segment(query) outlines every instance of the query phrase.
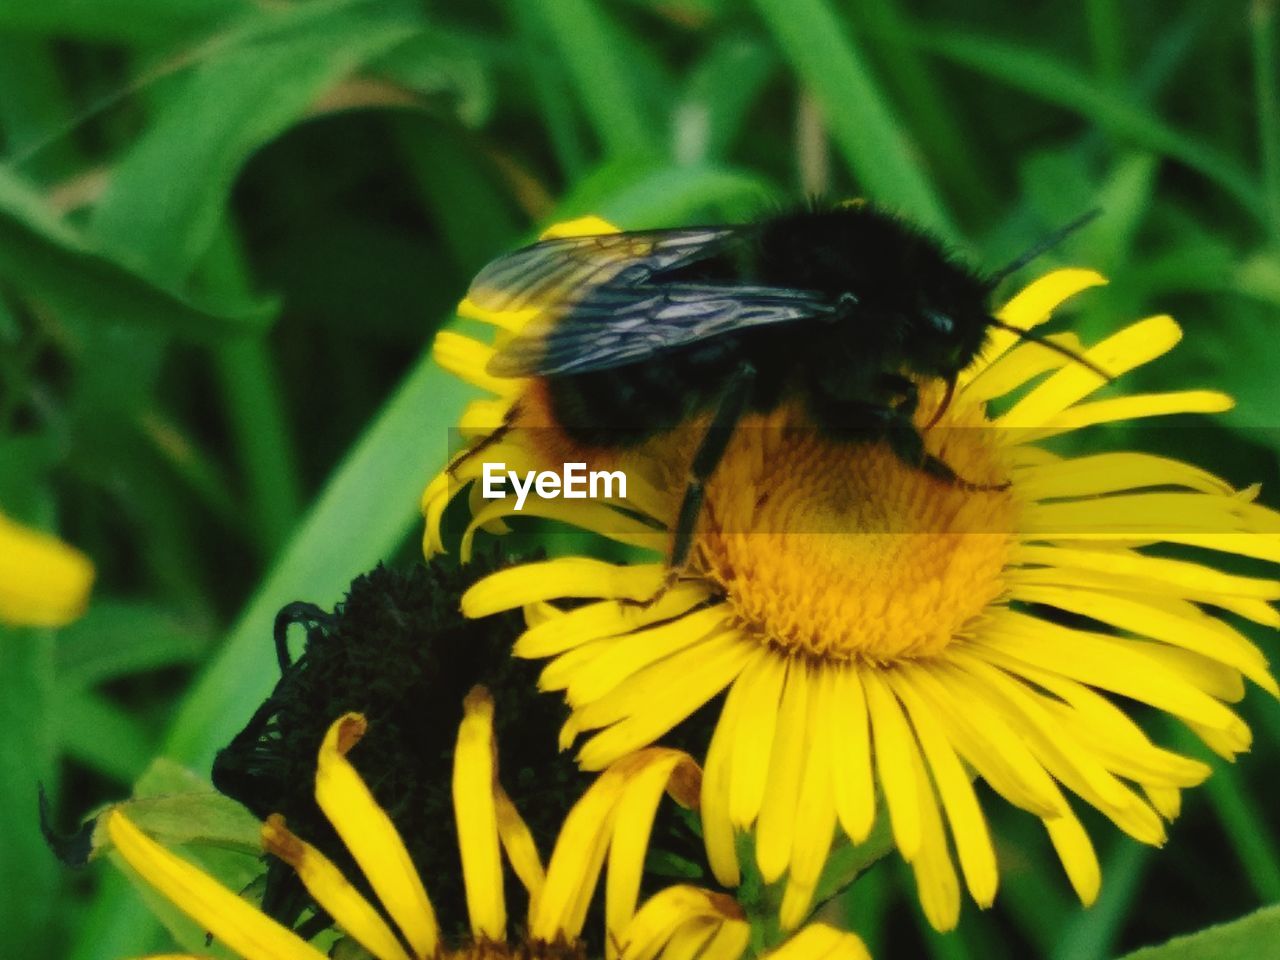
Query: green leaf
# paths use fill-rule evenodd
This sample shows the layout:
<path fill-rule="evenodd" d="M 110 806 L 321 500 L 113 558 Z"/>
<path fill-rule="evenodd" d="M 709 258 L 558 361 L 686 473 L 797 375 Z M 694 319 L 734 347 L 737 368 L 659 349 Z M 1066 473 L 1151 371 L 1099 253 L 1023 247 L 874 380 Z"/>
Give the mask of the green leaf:
<path fill-rule="evenodd" d="M 102 597 L 95 600 L 83 618 L 60 631 L 57 638 L 56 654 L 59 683 L 69 690 L 83 689 L 106 681 L 140 672 L 193 662 L 210 646 L 209 625 L 190 622 L 161 607 L 147 603 L 125 601 Z"/>
<path fill-rule="evenodd" d="M 536 8 L 554 40 L 576 88 L 577 96 L 608 154 L 617 158 L 659 153 L 665 133 L 644 110 L 645 99 L 633 73 L 623 68 L 627 51 L 618 45 L 618 30 L 609 22 L 605 7 L 585 0 L 557 0 L 551 3 L 538 2 Z M 527 3 L 531 0 L 512 0 L 516 3 Z"/>
<path fill-rule="evenodd" d="M 57 706 L 55 714 L 56 730 L 62 752 L 97 772 L 125 784 L 131 783 L 142 773 L 153 756 L 157 732 L 132 713 L 101 696 L 89 692 L 69 690 L 61 685 L 56 692 Z"/>
<path fill-rule="evenodd" d="M 213 240 L 238 171 L 249 155 L 297 122 L 322 92 L 370 61 L 389 53 L 395 46 L 423 32 L 423 22 L 400 14 L 398 6 L 326 1 L 275 8 L 261 15 L 260 24 L 197 62 L 186 75 L 176 79 L 163 108 L 117 166 L 91 221 L 93 236 L 115 249 L 126 249 L 148 266 L 148 274 L 175 283 L 183 281 Z"/>
<path fill-rule="evenodd" d="M 161 758 L 154 761 L 139 779 L 131 798 L 101 810 L 93 818 L 86 859 L 92 860 L 114 849 L 106 828 L 107 815 L 114 811 L 122 812 L 137 826 L 165 847 L 214 847 L 257 857 L 261 855 L 260 821 L 241 805 L 216 791 L 208 782 L 180 764 Z"/>
<path fill-rule="evenodd" d="M 169 39 L 226 20 L 239 14 L 252 12 L 258 6 L 251 0 L 76 0 L 42 0 L 38 2 L 22 2 L 0 3 L 0 30 L 88 40 L 143 44 Z"/>
<path fill-rule="evenodd" d="M 1171 158 L 1203 174 L 1237 201 L 1251 216 L 1262 217 L 1265 209 L 1262 194 L 1252 176 L 1228 156 L 1205 144 L 1203 140 L 1180 132 L 1149 111 L 1115 91 L 1097 83 L 1073 67 L 1033 49 L 961 31 L 936 29 L 910 31 L 910 35 L 928 50 L 1082 116 L 1124 141 Z"/>
<path fill-rule="evenodd" d="M 1253 960 L 1268 955 L 1280 941 L 1280 904 L 1273 904 L 1235 921 L 1211 927 L 1193 934 L 1176 938 L 1162 945 L 1144 948 L 1126 955 L 1122 960 Z"/>
<path fill-rule="evenodd" d="M 957 232 L 916 151 L 908 140 L 890 102 L 867 65 L 865 57 L 827 0 L 754 0 L 792 68 L 821 105 L 834 138 L 852 173 L 871 198 L 897 209 L 946 238 L 955 239 Z"/>
<path fill-rule="evenodd" d="M 692 72 L 682 94 L 673 109 L 674 152 L 677 160 L 688 163 L 722 159 L 730 150 L 741 133 L 749 112 L 764 89 L 776 67 L 776 59 L 771 50 L 756 38 L 743 34 L 718 37 Z"/>
<path fill-rule="evenodd" d="M 0 165 L 0 275 L 24 293 L 50 305 L 58 312 L 79 312 L 96 322 L 114 322 L 158 328 L 200 339 L 211 339 L 236 331 L 260 329 L 274 308 L 261 305 L 218 303 L 202 304 L 147 280 L 144 272 L 103 251 L 108 248 L 91 242 L 54 215 L 35 188 L 21 180 L 9 169 Z"/>
<path fill-rule="evenodd" d="M 63 877 L 42 838 L 37 817 L 37 788 L 42 782 L 50 792 L 57 792 L 55 738 L 52 720 L 54 706 L 51 631 L 6 629 L 0 625 L 0 726 L 7 734 L 0 738 L 0 821 L 6 825 L 0 867 L 0 925 L 6 950 L 19 957 L 53 956 L 52 934 Z"/>

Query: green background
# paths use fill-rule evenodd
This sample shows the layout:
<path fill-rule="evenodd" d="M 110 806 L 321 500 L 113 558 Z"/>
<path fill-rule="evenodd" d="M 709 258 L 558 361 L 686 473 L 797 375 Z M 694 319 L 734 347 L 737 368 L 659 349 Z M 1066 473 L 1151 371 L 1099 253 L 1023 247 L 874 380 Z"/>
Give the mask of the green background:
<path fill-rule="evenodd" d="M 1114 283 L 1083 298 L 1070 323 L 1088 339 L 1151 312 L 1173 312 L 1188 332 L 1177 352 L 1125 381 L 1145 388 L 1222 387 L 1240 400 L 1231 415 L 1153 436 L 1122 430 L 1107 438 L 1184 454 L 1276 504 L 1276 340 L 1280 290 L 1280 120 L 1275 4 L 1217 0 L 1052 2 L 904 0 L 615 0 L 437 0 L 6 0 L 0 13 L 0 509 L 59 533 L 92 555 L 100 574 L 89 615 L 65 631 L 0 632 L 0 956 L 117 960 L 167 943 L 123 879 L 103 865 L 73 874 L 56 863 L 38 834 L 35 783 L 46 783 L 58 825 L 70 828 L 93 805 L 122 797 L 158 753 L 203 769 L 274 682 L 270 619 L 285 601 L 334 602 L 351 576 L 381 559 L 416 555 L 416 495 L 443 459 L 466 389 L 429 364 L 424 351 L 479 265 L 554 219 L 595 211 L 627 228 L 741 218 L 803 195 L 869 196 L 903 211 L 990 268 L 1095 204 L 1105 215 L 1036 264 L 1094 266 Z M 929 932 L 895 860 L 877 866 L 838 907 L 879 956 L 1092 958 L 1122 953 L 1280 901 L 1274 771 L 1280 758 L 1280 706 L 1254 690 L 1241 708 L 1257 734 L 1253 752 L 1190 795 L 1165 851 L 1143 849 L 1090 818 L 1105 872 L 1102 899 L 1090 912 L 1079 909 L 1036 822 L 988 796 L 1003 873 L 997 907 L 983 914 L 967 903 L 957 935 Z M 1179 729 L 1150 717 L 1162 740 L 1202 754 Z M 1272 910 L 1242 942 L 1280 933 Z"/>

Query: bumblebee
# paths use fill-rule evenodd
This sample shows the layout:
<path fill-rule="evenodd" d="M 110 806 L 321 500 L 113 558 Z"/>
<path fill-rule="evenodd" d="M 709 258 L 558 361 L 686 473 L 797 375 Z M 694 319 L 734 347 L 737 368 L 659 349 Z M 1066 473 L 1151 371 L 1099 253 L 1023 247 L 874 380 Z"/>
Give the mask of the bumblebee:
<path fill-rule="evenodd" d="M 1011 329 L 1107 374 L 1060 346 L 1003 323 L 991 314 L 990 298 L 998 282 L 1093 216 L 1087 214 L 996 274 L 984 276 L 951 256 L 937 239 L 876 205 L 861 203 L 782 212 L 747 224 L 626 232 L 545 240 L 495 259 L 475 277 L 467 297 L 484 311 L 530 311 L 534 317 L 489 361 L 488 372 L 496 377 L 542 379 L 553 421 L 574 444 L 599 449 L 630 447 L 698 415 L 711 415 L 692 460 L 670 550 L 668 586 L 687 562 L 706 486 L 742 416 L 798 399 L 817 430 L 836 443 L 885 442 L 903 462 L 945 483 L 973 489 L 994 489 L 966 481 L 927 449 L 915 421 L 921 380 L 942 380 L 947 392 L 925 429 L 937 421 L 950 399 L 958 374 L 978 356 L 992 327 Z"/>

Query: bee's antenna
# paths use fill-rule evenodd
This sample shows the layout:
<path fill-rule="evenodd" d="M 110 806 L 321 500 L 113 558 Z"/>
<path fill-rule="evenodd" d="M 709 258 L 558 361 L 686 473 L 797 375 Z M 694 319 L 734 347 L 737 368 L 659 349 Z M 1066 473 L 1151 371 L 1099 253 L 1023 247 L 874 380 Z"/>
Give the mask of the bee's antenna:
<path fill-rule="evenodd" d="M 1105 370 L 1087 358 L 1071 349 L 1032 331 L 1008 324 L 993 317 L 990 321 L 990 325 L 1016 334 L 1020 340 L 1036 343 L 1062 355 L 1087 368 L 1109 383 L 1113 382 L 1115 378 Z"/>
<path fill-rule="evenodd" d="M 1005 279 L 1063 241 L 1067 237 L 1097 218 L 1102 212 L 1101 208 L 1095 207 L 1067 224 L 1050 233 L 1012 261 L 991 275 L 987 281 L 988 290 L 993 290 Z"/>

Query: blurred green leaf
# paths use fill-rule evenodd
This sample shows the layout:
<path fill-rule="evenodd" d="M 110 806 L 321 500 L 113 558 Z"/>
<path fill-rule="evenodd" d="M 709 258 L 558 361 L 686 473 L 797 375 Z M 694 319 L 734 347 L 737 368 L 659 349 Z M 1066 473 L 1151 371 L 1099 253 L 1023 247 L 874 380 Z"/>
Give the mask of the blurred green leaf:
<path fill-rule="evenodd" d="M 53 306 L 58 311 L 77 312 L 92 318 L 94 322 L 117 322 L 170 330 L 186 337 L 210 339 L 238 330 L 260 328 L 270 315 L 269 307 L 226 303 L 201 304 L 155 284 L 116 257 L 119 250 L 91 242 L 50 212 L 37 190 L 0 165 L 0 274 L 23 292 Z"/>
<path fill-rule="evenodd" d="M 776 68 L 776 58 L 771 50 L 757 39 L 745 34 L 733 34 L 716 38 L 693 70 L 673 109 L 674 154 L 678 162 L 691 163 L 724 159 L 743 130 L 749 112 Z"/>
<path fill-rule="evenodd" d="M 609 21 L 608 8 L 585 0 L 558 0 L 552 3 L 533 3 L 539 16 L 544 20 L 574 83 L 577 96 L 607 153 L 618 158 L 659 153 L 667 134 L 644 109 L 645 97 L 635 77 L 623 68 L 628 51 L 618 43 L 630 44 Z M 530 3 L 534 0 L 513 0 L 514 3 Z"/>
<path fill-rule="evenodd" d="M 72 690 L 61 684 L 56 691 L 56 732 L 61 750 L 67 757 L 77 760 L 96 772 L 129 785 L 142 773 L 153 756 L 157 733 L 129 711 L 96 694 Z"/>
<path fill-rule="evenodd" d="M 496 56 L 496 52 L 478 49 L 477 39 L 436 27 L 429 32 L 412 36 L 369 64 L 369 72 L 391 79 L 418 94 L 434 98 L 443 96 L 452 111 L 466 126 L 477 127 L 483 124 L 492 111 L 494 95 L 484 55 Z"/>
<path fill-rule="evenodd" d="M 1255 179 L 1234 160 L 1195 137 L 1179 132 L 1152 112 L 1094 81 L 1074 68 L 1040 51 L 969 32 L 941 29 L 917 29 L 909 33 L 916 41 L 932 52 L 1085 117 L 1121 140 L 1156 152 L 1196 170 L 1223 189 L 1254 217 L 1263 217 L 1263 199 Z"/>
<path fill-rule="evenodd" d="M 1144 948 L 1125 955 L 1124 960 L 1258 960 L 1273 953 L 1280 941 L 1280 905 L 1271 905 L 1235 921 L 1211 927 L 1196 933 L 1174 939 L 1162 945 Z"/>
<path fill-rule="evenodd" d="M 59 683 L 66 690 L 82 689 L 107 681 L 139 672 L 191 662 L 207 649 L 209 642 L 208 627 L 188 621 L 163 608 L 148 603 L 130 602 L 105 597 L 95 600 L 83 618 L 58 632 L 56 648 L 56 663 Z"/>
<path fill-rule="evenodd" d="M 866 60 L 827 0 L 755 0 L 755 4 L 773 33 L 788 62 L 821 105 L 836 142 L 855 177 L 871 198 L 899 210 L 947 239 L 955 239 L 958 233 L 921 160 L 903 133 L 904 128 L 884 92 L 868 68 Z"/>
<path fill-rule="evenodd" d="M 32 33 L 63 38 L 72 37 L 85 40 L 145 44 L 168 39 L 255 10 L 258 5 L 252 0 L 78 0 L 42 0 L 35 2 L 14 0 L 0 5 L 0 30 Z"/>
<path fill-rule="evenodd" d="M 37 786 L 42 782 L 50 793 L 57 793 L 52 660 L 52 633 L 48 631 L 7 629 L 0 625 L 0 728 L 7 734 L 0 738 L 0 822 L 6 826 L 0 865 L 0 926 L 6 950 L 19 957 L 56 956 L 56 924 L 58 893 L 63 883 L 55 860 L 43 841 L 37 817 Z"/>
<path fill-rule="evenodd" d="M 249 154 L 298 121 L 318 96 L 340 79 L 424 30 L 424 23 L 404 15 L 400 7 L 363 2 L 322 0 L 263 12 L 260 24 L 196 63 L 169 94 L 164 107 L 114 169 L 109 186 L 93 213 L 91 235 L 115 249 L 127 249 L 148 266 L 148 274 L 175 283 L 182 282 L 212 241 L 237 173 Z"/>

